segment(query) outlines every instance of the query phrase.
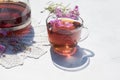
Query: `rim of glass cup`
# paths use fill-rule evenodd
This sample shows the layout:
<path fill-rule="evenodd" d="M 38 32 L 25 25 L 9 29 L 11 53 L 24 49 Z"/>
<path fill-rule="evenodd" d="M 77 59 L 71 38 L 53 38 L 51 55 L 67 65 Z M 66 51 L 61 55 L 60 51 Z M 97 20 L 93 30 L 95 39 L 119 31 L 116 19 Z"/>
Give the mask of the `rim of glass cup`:
<path fill-rule="evenodd" d="M 84 28 L 83 24 L 84 24 L 84 20 L 80 16 L 78 18 L 80 18 L 78 20 L 75 20 L 75 21 L 80 22 L 81 26 L 79 28 L 76 28 L 76 29 L 70 30 L 70 32 L 74 32 L 82 29 L 82 28 Z M 54 19 L 57 19 L 57 16 L 55 14 L 51 14 L 47 17 L 47 19 L 46 19 L 46 26 L 49 21 L 48 21 L 50 17 L 52 16 L 53 19 L 53 21 Z M 60 17 L 60 18 L 66 18 L 66 17 Z M 72 20 L 71 18 L 67 18 Z M 73 20 L 74 20 L 74 19 Z M 48 26 L 47 27 L 48 27 Z"/>

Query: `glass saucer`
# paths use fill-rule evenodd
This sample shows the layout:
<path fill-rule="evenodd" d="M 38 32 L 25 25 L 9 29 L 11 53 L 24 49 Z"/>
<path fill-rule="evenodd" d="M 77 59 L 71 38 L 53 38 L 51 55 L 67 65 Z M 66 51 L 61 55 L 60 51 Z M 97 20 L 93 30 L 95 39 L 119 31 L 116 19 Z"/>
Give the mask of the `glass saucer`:
<path fill-rule="evenodd" d="M 78 49 L 76 53 L 73 55 L 68 57 L 62 56 L 54 52 L 54 50 L 52 48 L 50 49 L 51 55 L 52 60 L 54 65 L 59 68 L 66 71 L 74 71 L 81 70 L 85 68 L 89 65 L 90 61 L 90 57 L 93 57 L 94 55 L 95 54 L 91 51 L 86 49 L 80 48 L 78 45 L 77 48 Z M 88 54 L 89 53 L 91 54 Z"/>

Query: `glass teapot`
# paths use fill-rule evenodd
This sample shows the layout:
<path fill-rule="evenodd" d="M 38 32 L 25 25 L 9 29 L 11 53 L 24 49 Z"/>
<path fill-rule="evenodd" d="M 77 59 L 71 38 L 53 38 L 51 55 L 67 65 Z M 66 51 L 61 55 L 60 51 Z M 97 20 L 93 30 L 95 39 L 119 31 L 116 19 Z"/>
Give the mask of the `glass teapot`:
<path fill-rule="evenodd" d="M 29 30 L 31 27 L 31 10 L 29 4 L 29 0 L 0 0 L 0 37 L 7 36 L 12 36 L 13 34 L 17 36 L 21 36 L 22 34 L 22 36 L 28 33 L 29 33 L 30 30 Z"/>

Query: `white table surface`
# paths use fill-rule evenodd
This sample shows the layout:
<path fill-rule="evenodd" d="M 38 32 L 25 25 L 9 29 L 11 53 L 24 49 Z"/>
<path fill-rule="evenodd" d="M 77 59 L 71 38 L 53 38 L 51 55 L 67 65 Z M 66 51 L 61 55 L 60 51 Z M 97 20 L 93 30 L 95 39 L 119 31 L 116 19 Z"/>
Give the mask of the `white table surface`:
<path fill-rule="evenodd" d="M 61 70 L 55 67 L 52 62 L 49 51 L 46 55 L 45 55 L 39 58 L 40 59 L 35 59 L 27 58 L 25 61 L 23 66 L 20 66 L 9 69 L 5 69 L 4 67 L 0 66 L 0 80 L 119 80 L 120 78 L 120 35 L 119 37 L 120 31 L 120 1 L 118 0 L 60 0 L 62 1 L 60 2 L 65 1 L 65 3 L 71 2 L 73 4 L 78 4 L 80 8 L 81 17 L 84 19 L 84 25 L 89 28 L 89 32 L 90 32 L 89 38 L 79 44 L 80 46 L 84 48 L 89 49 L 95 53 L 95 56 L 91 58 L 90 57 L 90 62 L 89 66 L 82 70 L 75 72 L 69 72 Z M 43 15 L 44 14 L 40 14 L 40 12 L 43 8 L 48 0 L 30 0 L 31 7 L 32 11 L 32 16 L 36 22 L 36 24 L 42 19 L 41 25 L 45 25 L 44 21 L 47 16 L 47 13 Z M 57 2 L 59 1 L 57 0 L 53 0 Z"/>

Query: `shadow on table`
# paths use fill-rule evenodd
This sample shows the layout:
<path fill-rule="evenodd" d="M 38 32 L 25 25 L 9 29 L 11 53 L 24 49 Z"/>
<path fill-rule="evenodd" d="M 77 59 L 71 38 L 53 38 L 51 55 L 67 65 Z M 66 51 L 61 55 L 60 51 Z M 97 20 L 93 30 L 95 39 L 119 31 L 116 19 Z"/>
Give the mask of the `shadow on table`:
<path fill-rule="evenodd" d="M 5 46 L 6 47 L 5 54 L 12 54 L 10 55 L 15 54 L 16 54 L 20 52 L 23 52 L 26 48 L 26 46 L 31 46 L 33 44 L 32 40 L 33 42 L 34 34 L 34 30 L 32 26 L 29 30 L 30 30 L 30 32 L 26 34 L 21 37 L 15 36 L 15 34 L 13 34 L 13 36 L 8 37 L 4 37 L 0 38 L 0 44 Z"/>
<path fill-rule="evenodd" d="M 94 55 L 94 53 L 90 50 L 83 48 L 79 48 L 81 47 L 77 46 L 77 50 L 76 54 L 73 55 L 69 57 L 62 56 L 58 54 L 53 51 L 52 46 L 50 50 L 52 60 L 54 65 L 59 68 L 66 71 L 76 71 L 81 70 L 85 68 L 89 65 L 90 61 L 90 57 L 93 57 Z"/>

